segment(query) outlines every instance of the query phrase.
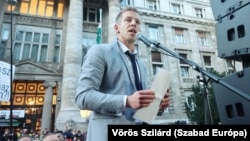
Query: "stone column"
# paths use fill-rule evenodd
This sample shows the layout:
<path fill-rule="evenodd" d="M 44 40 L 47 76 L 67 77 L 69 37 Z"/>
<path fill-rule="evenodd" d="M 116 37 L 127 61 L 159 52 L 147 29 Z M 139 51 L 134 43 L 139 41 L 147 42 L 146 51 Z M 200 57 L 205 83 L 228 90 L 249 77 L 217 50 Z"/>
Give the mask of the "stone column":
<path fill-rule="evenodd" d="M 42 115 L 41 132 L 40 132 L 42 136 L 42 131 L 46 128 L 50 131 L 51 131 L 52 111 L 52 106 L 53 102 L 52 104 L 53 96 L 53 89 L 56 85 L 56 82 L 52 82 L 46 81 L 42 84 L 44 84 L 45 90 L 44 102 Z"/>
<path fill-rule="evenodd" d="M 116 34 L 114 30 L 115 19 L 117 15 L 120 11 L 120 0 L 108 0 L 109 12 L 108 11 L 109 15 L 108 18 L 109 22 L 107 23 L 109 23 L 108 28 L 109 28 L 108 33 L 108 42 L 109 42 L 113 41 L 116 36 Z"/>
<path fill-rule="evenodd" d="M 54 62 L 54 58 L 55 48 L 55 42 L 56 34 L 56 30 L 55 26 L 52 26 L 50 34 L 51 36 L 50 37 L 51 43 L 50 41 L 49 46 L 52 48 L 48 48 L 49 52 L 48 50 L 48 61 L 50 62 Z M 55 22 L 54 20 L 53 22 Z M 55 25 L 54 23 L 53 25 Z"/>
<path fill-rule="evenodd" d="M 63 130 L 64 130 L 67 122 L 70 121 L 77 123 L 83 122 L 83 120 L 80 115 L 80 112 L 76 105 L 74 100 L 76 91 L 76 86 L 80 72 L 81 65 L 82 61 L 82 46 L 83 12 L 83 0 L 70 0 L 69 8 L 69 12 L 67 22 L 67 27 L 66 42 L 64 60 L 63 76 L 62 87 L 61 104 L 61 108 L 58 114 L 56 121 L 56 128 Z M 81 126 L 81 124 L 75 124 L 78 126 Z"/>
<path fill-rule="evenodd" d="M 59 112 L 61 108 L 61 101 L 62 97 L 61 99 L 62 87 L 62 82 L 58 81 L 57 84 L 57 93 L 56 102 L 55 117 L 57 117 Z"/>

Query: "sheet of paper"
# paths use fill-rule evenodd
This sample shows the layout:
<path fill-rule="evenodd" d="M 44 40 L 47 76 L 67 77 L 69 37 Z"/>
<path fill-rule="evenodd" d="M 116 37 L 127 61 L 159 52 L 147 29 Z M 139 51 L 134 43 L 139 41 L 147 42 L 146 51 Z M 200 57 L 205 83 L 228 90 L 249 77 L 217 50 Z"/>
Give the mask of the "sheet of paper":
<path fill-rule="evenodd" d="M 142 108 L 136 111 L 133 117 L 138 120 L 143 121 L 149 124 L 151 124 L 154 119 L 156 118 L 159 108 L 159 107 L 161 100 L 164 96 L 166 92 L 169 87 L 170 83 L 170 76 L 171 76 L 170 72 L 166 71 L 165 69 L 159 68 L 158 67 L 157 73 L 153 81 L 150 89 L 154 91 L 155 91 L 156 98 L 148 107 Z"/>
<path fill-rule="evenodd" d="M 12 65 L 12 71 L 11 69 L 11 65 L 8 63 L 1 61 L 0 62 L 0 88 L 1 86 L 0 93 L 0 101 L 6 101 L 6 102 L 10 101 L 11 91 L 10 92 L 11 84 L 12 83 L 10 79 L 11 77 L 11 71 L 12 73 L 12 82 L 14 78 L 15 68 L 15 67 L 16 66 Z"/>

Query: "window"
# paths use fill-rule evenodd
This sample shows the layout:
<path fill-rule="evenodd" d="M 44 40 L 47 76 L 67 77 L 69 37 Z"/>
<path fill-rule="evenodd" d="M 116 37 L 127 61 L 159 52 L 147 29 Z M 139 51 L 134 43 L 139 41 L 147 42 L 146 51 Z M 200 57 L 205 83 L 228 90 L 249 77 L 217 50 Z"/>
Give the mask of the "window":
<path fill-rule="evenodd" d="M 182 58 L 187 59 L 187 54 L 181 53 L 179 54 Z M 180 60 L 180 64 L 188 64 L 186 62 L 181 59 Z"/>
<path fill-rule="evenodd" d="M 59 18 L 61 18 L 63 17 L 64 5 L 64 0 L 56 0 L 58 1 L 50 0 L 22 0 L 20 3 L 20 13 L 25 14 L 35 15 L 49 17 L 55 16 Z M 8 7 L 7 10 L 10 11 L 10 7 Z"/>
<path fill-rule="evenodd" d="M 85 48 L 88 48 L 96 43 L 95 39 L 90 37 L 83 37 L 82 44 Z"/>
<path fill-rule="evenodd" d="M 180 4 L 176 4 L 172 3 L 171 6 L 172 13 L 178 14 L 182 14 L 181 9 L 181 8 Z"/>
<path fill-rule="evenodd" d="M 82 34 L 82 47 L 87 49 L 91 47 L 92 45 L 96 44 L 96 33 L 92 33 L 84 32 Z"/>
<path fill-rule="evenodd" d="M 16 7 L 17 6 L 13 5 L 8 4 L 7 9 L 7 11 L 14 11 Z"/>
<path fill-rule="evenodd" d="M 205 55 L 204 54 L 203 59 L 206 70 L 210 71 L 214 70 L 213 69 L 211 61 L 211 56 Z"/>
<path fill-rule="evenodd" d="M 190 76 L 189 73 L 189 67 L 187 66 L 180 66 L 181 76 L 182 77 L 189 77 Z"/>
<path fill-rule="evenodd" d="M 59 0 L 58 3 L 57 10 L 56 15 L 57 13 L 57 17 L 62 18 L 63 17 L 64 5 L 64 0 Z"/>
<path fill-rule="evenodd" d="M 99 22 L 100 16 L 99 9 L 98 8 L 84 7 L 83 14 L 83 19 L 84 21 L 95 22 Z"/>
<path fill-rule="evenodd" d="M 61 39 L 61 35 L 59 34 L 57 34 L 55 39 L 55 43 L 54 54 L 53 62 L 59 62 L 60 55 L 60 51 Z"/>
<path fill-rule="evenodd" d="M 150 58 L 152 58 L 152 62 L 162 62 L 161 58 L 161 54 L 159 52 L 153 51 L 151 53 L 152 57 Z"/>
<path fill-rule="evenodd" d="M 162 68 L 163 66 L 162 59 L 161 58 L 161 54 L 160 53 L 155 51 L 151 51 L 152 66 L 153 68 L 153 75 L 155 75 L 157 71 L 157 68 Z"/>
<path fill-rule="evenodd" d="M 0 59 L 4 59 L 4 55 L 6 47 L 7 41 L 9 37 L 10 32 L 9 29 L 5 28 L 4 27 L 1 37 L 1 38 L 0 42 L 1 40 L 0 45 Z"/>
<path fill-rule="evenodd" d="M 3 40 L 5 41 L 8 40 L 9 34 L 10 33 L 9 29 L 5 28 L 4 30 L 3 28 L 2 39 Z"/>
<path fill-rule="evenodd" d="M 28 31 L 24 31 L 20 30 L 16 32 L 14 47 L 13 52 L 13 60 L 20 60 L 31 59 L 32 61 L 45 62 L 47 61 L 47 55 L 49 40 L 49 34 L 47 33 L 34 32 Z"/>
<path fill-rule="evenodd" d="M 211 66 L 211 57 L 209 56 L 203 56 L 205 66 Z"/>
<path fill-rule="evenodd" d="M 147 6 L 149 7 L 146 7 L 152 10 L 159 10 L 158 0 L 147 0 Z"/>
<path fill-rule="evenodd" d="M 173 29 L 175 30 L 175 42 L 180 44 L 184 44 L 185 40 L 184 42 L 184 29 L 178 28 Z"/>
<path fill-rule="evenodd" d="M 195 14 L 196 17 L 199 18 L 204 18 L 204 14 L 202 9 L 200 8 L 194 8 Z"/>
<path fill-rule="evenodd" d="M 134 1 L 132 0 L 122 0 L 121 4 L 122 6 L 126 6 L 130 5 L 130 6 L 134 5 Z"/>
<path fill-rule="evenodd" d="M 180 71 L 181 77 L 187 77 L 185 78 L 190 77 L 189 69 L 190 69 L 188 64 L 184 62 L 184 61 L 180 59 Z M 181 53 L 179 53 L 180 56 L 186 59 L 187 59 L 187 54 Z"/>
<path fill-rule="evenodd" d="M 149 26 L 149 37 L 152 41 L 153 40 L 157 41 L 158 39 L 159 32 L 157 26 Z"/>
<path fill-rule="evenodd" d="M 199 44 L 202 46 L 208 46 L 207 37 L 206 36 L 206 32 L 198 31 Z"/>
<path fill-rule="evenodd" d="M 91 37 L 87 37 L 83 37 L 82 44 L 83 48 L 82 49 L 82 56 L 83 58 L 86 54 L 88 49 L 89 48 L 93 45 L 96 44 L 96 39 Z M 86 33 L 82 33 L 85 35 L 86 36 Z"/>

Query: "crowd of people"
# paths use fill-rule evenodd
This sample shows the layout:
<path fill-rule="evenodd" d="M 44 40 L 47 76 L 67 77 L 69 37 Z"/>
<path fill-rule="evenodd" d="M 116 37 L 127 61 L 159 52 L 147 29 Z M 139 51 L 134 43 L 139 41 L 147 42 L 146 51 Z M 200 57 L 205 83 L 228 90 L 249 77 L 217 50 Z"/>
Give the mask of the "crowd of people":
<path fill-rule="evenodd" d="M 32 130 L 24 129 L 22 129 L 17 132 L 12 132 L 12 134 L 10 134 L 9 129 L 5 129 L 1 134 L 0 137 L 0 141 L 85 141 L 87 132 L 79 130 L 71 130 L 66 128 L 64 131 L 56 129 L 54 132 L 49 132 L 46 127 L 41 134 L 37 133 Z"/>

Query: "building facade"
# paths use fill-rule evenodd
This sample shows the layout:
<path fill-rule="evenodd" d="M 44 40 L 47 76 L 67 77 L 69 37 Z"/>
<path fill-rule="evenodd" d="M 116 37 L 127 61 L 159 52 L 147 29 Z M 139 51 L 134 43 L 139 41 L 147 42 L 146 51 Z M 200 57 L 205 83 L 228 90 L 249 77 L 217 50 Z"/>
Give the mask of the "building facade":
<path fill-rule="evenodd" d="M 142 33 L 151 40 L 159 43 L 167 49 L 186 59 L 193 61 L 198 65 L 207 70 L 213 69 L 219 72 L 234 72 L 242 69 L 240 62 L 232 63 L 232 60 L 225 60 L 218 57 L 217 50 L 215 30 L 215 21 L 209 0 L 95 0 L 19 0 L 12 5 L 3 0 L 0 4 L 0 61 L 10 63 L 15 66 L 14 78 L 12 86 L 13 103 L 1 101 L 0 110 L 25 110 L 25 117 L 19 122 L 23 123 L 14 128 L 27 128 L 40 132 L 47 128 L 51 131 L 58 129 L 64 130 L 66 127 L 73 129 L 86 130 L 88 121 L 88 111 L 80 111 L 74 103 L 74 99 L 77 80 L 79 75 L 83 57 L 90 46 L 96 43 L 97 32 L 97 27 L 101 22 L 102 32 L 102 42 L 105 43 L 112 41 L 115 37 L 115 33 L 113 29 L 114 21 L 117 13 L 124 7 L 128 5 L 137 7 L 142 16 Z M 140 56 L 148 68 L 149 85 L 154 77 L 158 67 L 168 70 L 172 74 L 171 83 L 171 106 L 163 112 L 162 116 L 157 116 L 155 123 L 158 124 L 173 123 L 177 121 L 182 121 L 189 122 L 185 113 L 185 103 L 188 96 L 192 94 L 191 87 L 197 82 L 196 77 L 200 74 L 184 61 L 170 55 L 169 52 L 158 51 L 148 47 L 140 41 L 137 41 L 137 48 Z"/>

